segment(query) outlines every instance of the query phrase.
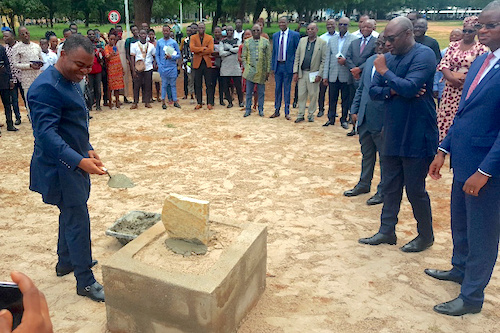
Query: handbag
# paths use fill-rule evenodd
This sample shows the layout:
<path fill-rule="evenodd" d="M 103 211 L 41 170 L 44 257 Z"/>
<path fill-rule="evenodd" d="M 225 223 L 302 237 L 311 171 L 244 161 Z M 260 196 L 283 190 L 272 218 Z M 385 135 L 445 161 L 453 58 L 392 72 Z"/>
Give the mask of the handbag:
<path fill-rule="evenodd" d="M 135 68 L 137 72 L 144 72 L 146 68 L 145 64 L 145 60 L 144 60 L 146 57 L 149 45 L 146 42 L 146 49 L 145 51 L 138 45 L 141 51 L 143 58 L 144 59 L 137 60 L 135 64 Z"/>

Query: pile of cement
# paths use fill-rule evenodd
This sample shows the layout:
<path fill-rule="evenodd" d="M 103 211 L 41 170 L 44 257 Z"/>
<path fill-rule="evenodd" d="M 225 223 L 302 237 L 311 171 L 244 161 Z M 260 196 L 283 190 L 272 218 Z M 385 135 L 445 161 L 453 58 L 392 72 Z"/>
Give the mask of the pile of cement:
<path fill-rule="evenodd" d="M 197 255 L 205 255 L 208 250 L 207 246 L 197 239 L 189 239 L 173 238 L 169 238 L 165 240 L 165 246 L 172 251 L 177 254 L 183 255 L 185 257 L 192 255 L 192 254 Z"/>
<path fill-rule="evenodd" d="M 161 214 L 141 211 L 131 211 L 124 216 L 117 220 L 106 232 L 107 235 L 115 237 L 121 242 L 119 243 L 125 244 L 134 239 L 148 229 L 161 220 Z"/>
<path fill-rule="evenodd" d="M 130 188 L 135 186 L 135 184 L 126 176 L 122 174 L 116 174 L 109 178 L 108 182 L 108 186 L 112 188 Z"/>

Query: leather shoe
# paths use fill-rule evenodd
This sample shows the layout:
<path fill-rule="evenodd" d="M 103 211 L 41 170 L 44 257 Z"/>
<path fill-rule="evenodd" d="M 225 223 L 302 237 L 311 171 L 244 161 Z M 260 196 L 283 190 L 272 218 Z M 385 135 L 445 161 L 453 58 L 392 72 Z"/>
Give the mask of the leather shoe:
<path fill-rule="evenodd" d="M 374 236 L 367 238 L 360 238 L 358 242 L 362 244 L 375 245 L 385 244 L 394 245 L 397 243 L 397 238 L 395 234 L 389 235 L 378 232 Z"/>
<path fill-rule="evenodd" d="M 197 104 L 194 109 L 197 110 L 202 108 L 202 105 L 201 104 Z"/>
<path fill-rule="evenodd" d="M 17 125 L 20 125 L 21 123 L 21 119 L 16 119 L 15 123 L 13 124 Z"/>
<path fill-rule="evenodd" d="M 301 118 L 297 118 L 295 121 L 295 123 L 299 123 L 304 121 L 305 120 L 302 116 Z"/>
<path fill-rule="evenodd" d="M 77 286 L 77 294 L 81 296 L 87 297 L 97 302 L 104 302 L 105 300 L 104 290 L 102 285 L 97 282 L 94 283 L 94 284 L 87 286 L 83 288 L 78 288 Z"/>
<path fill-rule="evenodd" d="M 285 115 L 285 119 L 287 120 L 291 120 L 291 117 L 289 115 Z"/>
<path fill-rule="evenodd" d="M 357 132 L 353 127 L 353 130 L 347 133 L 346 135 L 349 136 L 354 136 L 358 133 Z"/>
<path fill-rule="evenodd" d="M 408 243 L 401 247 L 401 251 L 409 253 L 410 252 L 420 252 L 425 250 L 433 245 L 434 240 L 429 241 L 420 236 L 417 236 L 417 237 Z"/>
<path fill-rule="evenodd" d="M 210 104 L 207 104 L 207 108 L 208 110 L 212 110 L 213 108 L 214 107 Z"/>
<path fill-rule="evenodd" d="M 181 107 L 178 102 L 174 102 L 173 106 L 177 108 L 181 108 Z"/>
<path fill-rule="evenodd" d="M 380 195 L 377 191 L 377 193 L 367 200 L 366 204 L 369 205 L 375 205 L 383 203 L 383 199 L 382 195 Z"/>
<path fill-rule="evenodd" d="M 464 279 L 458 276 L 454 275 L 453 276 L 452 270 L 444 271 L 446 270 L 429 269 L 425 269 L 424 272 L 428 275 L 436 279 L 446 281 L 450 281 L 455 282 L 459 284 L 462 284 L 463 280 Z"/>
<path fill-rule="evenodd" d="M 59 277 L 61 277 L 73 272 L 74 268 L 73 267 L 65 268 L 59 267 L 57 264 L 56 266 L 56 275 Z M 98 262 L 97 260 L 92 260 L 91 264 L 91 268 L 95 266 Z"/>
<path fill-rule="evenodd" d="M 232 108 L 233 106 L 232 102 L 230 102 L 227 106 L 227 108 Z"/>
<path fill-rule="evenodd" d="M 345 195 L 343 196 L 351 197 L 370 192 L 370 188 L 368 187 L 363 187 L 356 185 L 353 189 L 345 191 L 343 194 Z"/>
<path fill-rule="evenodd" d="M 275 112 L 274 114 L 269 117 L 271 118 L 276 118 L 280 116 L 280 114 Z"/>
<path fill-rule="evenodd" d="M 12 125 L 11 126 L 7 125 L 7 131 L 18 131 L 18 129 Z"/>
<path fill-rule="evenodd" d="M 317 117 L 322 117 L 324 115 L 324 111 L 320 110 L 317 115 Z"/>
<path fill-rule="evenodd" d="M 325 127 L 332 125 L 333 127 L 334 123 L 332 122 L 328 121 L 322 126 Z"/>
<path fill-rule="evenodd" d="M 293 108 L 297 108 L 297 103 L 295 102 L 293 102 L 292 106 Z"/>
<path fill-rule="evenodd" d="M 341 125 L 342 128 L 347 129 L 349 128 L 348 123 L 346 122 L 342 122 Z"/>
<path fill-rule="evenodd" d="M 247 117 L 251 115 L 251 112 L 247 112 L 249 111 L 245 112 L 244 117 Z"/>
<path fill-rule="evenodd" d="M 458 297 L 450 301 L 443 303 L 434 306 L 434 311 L 438 313 L 447 315 L 452 316 L 461 316 L 465 314 L 471 314 L 480 313 L 482 306 L 474 306 L 468 305 L 460 298 Z"/>

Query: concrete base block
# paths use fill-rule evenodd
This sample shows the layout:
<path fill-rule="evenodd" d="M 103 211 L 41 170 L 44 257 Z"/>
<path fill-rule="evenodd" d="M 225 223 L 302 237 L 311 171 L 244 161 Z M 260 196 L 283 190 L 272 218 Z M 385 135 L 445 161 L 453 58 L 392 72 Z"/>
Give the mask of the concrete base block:
<path fill-rule="evenodd" d="M 198 333 L 209 332 L 220 333 L 236 331 L 241 321 L 256 304 L 265 287 L 266 280 L 267 244 L 267 226 L 256 224 L 249 224 L 241 228 L 241 232 L 231 245 L 227 247 L 217 260 L 207 271 L 197 275 L 183 272 L 162 269 L 134 259 L 134 255 L 149 244 L 160 238 L 165 232 L 163 224 L 159 222 L 113 255 L 103 266 L 103 280 L 105 288 L 108 329 L 112 332 L 164 332 L 181 333 L 194 332 Z"/>

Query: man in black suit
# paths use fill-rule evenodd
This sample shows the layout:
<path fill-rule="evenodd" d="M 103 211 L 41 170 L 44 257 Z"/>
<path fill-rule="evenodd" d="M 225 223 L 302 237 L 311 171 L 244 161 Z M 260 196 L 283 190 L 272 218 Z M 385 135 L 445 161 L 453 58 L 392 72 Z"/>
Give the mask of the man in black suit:
<path fill-rule="evenodd" d="M 426 35 L 426 33 L 428 26 L 427 20 L 423 18 L 418 18 L 413 26 L 413 29 L 416 42 L 427 46 L 433 50 L 436 57 L 437 64 L 441 61 L 442 56 L 441 55 L 439 44 L 436 39 L 433 38 Z"/>
<path fill-rule="evenodd" d="M 12 116 L 11 94 L 10 91 L 14 86 L 8 58 L 5 48 L 0 44 L 0 94 L 2 102 L 4 106 L 7 126 L 7 131 L 17 131 L 17 128 L 15 128 L 13 123 Z"/>
<path fill-rule="evenodd" d="M 360 77 L 365 65 L 366 60 L 374 54 L 375 54 L 376 41 L 377 39 L 372 34 L 376 23 L 375 20 L 369 19 L 361 24 L 361 31 L 362 37 L 352 42 L 349 47 L 346 57 L 348 67 L 354 78 L 353 93 L 354 94 L 360 83 Z M 356 134 L 356 125 L 353 121 L 353 130 L 346 135 L 348 136 L 352 136 Z"/>
<path fill-rule="evenodd" d="M 395 245 L 397 240 L 395 231 L 404 187 L 410 201 L 417 224 L 418 236 L 400 249 L 404 252 L 419 252 L 431 247 L 434 241 L 430 200 L 425 187 L 425 181 L 428 169 L 437 149 L 438 137 L 435 106 L 432 91 L 424 87 L 432 87 L 436 66 L 435 56 L 431 49 L 414 41 L 413 28 L 410 20 L 404 17 L 397 17 L 389 22 L 385 30 L 386 46 L 390 52 L 384 55 L 378 55 L 374 62 L 376 72 L 370 90 L 370 95 L 372 99 L 385 101 L 383 143 L 381 153 L 384 204 L 382 209 L 380 229 L 373 237 L 359 239 L 359 243 L 372 245 L 387 244 Z"/>
<path fill-rule="evenodd" d="M 360 179 L 357 185 L 352 189 L 344 192 L 344 195 L 350 197 L 369 192 L 373 176 L 377 152 L 380 154 L 382 143 L 382 124 L 385 107 L 383 101 L 372 100 L 369 95 L 369 92 L 375 72 L 374 61 L 377 55 L 372 55 L 366 62 L 365 70 L 362 73 L 359 86 L 356 92 L 351 109 L 351 118 L 357 125 L 359 133 L 359 141 L 361 146 L 362 158 L 362 165 Z M 382 190 L 382 178 L 376 193 L 376 194 L 366 201 L 368 205 L 375 205 L 383 202 Z M 382 54 L 387 52 L 382 31 L 376 43 L 377 53 Z"/>

